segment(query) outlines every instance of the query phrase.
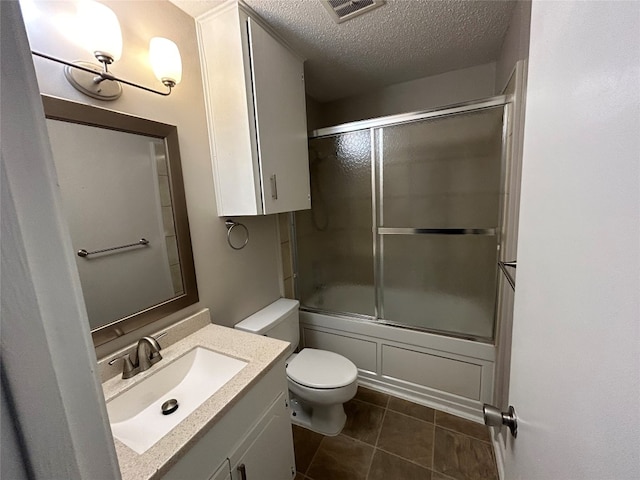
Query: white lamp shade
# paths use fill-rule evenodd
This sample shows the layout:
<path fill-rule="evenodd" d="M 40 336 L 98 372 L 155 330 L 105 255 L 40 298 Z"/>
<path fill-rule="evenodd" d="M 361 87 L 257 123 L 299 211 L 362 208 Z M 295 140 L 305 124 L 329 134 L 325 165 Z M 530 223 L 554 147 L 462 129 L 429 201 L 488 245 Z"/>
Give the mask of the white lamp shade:
<path fill-rule="evenodd" d="M 170 81 L 176 84 L 180 83 L 182 76 L 182 65 L 180 53 L 176 44 L 170 40 L 160 37 L 155 37 L 150 40 L 149 50 L 150 62 L 155 75 L 161 82 Z"/>
<path fill-rule="evenodd" d="M 122 52 L 122 36 L 119 22 L 114 12 L 106 6 L 97 2 L 90 0 L 81 0 L 77 6 L 77 19 L 83 31 L 84 45 L 94 56 L 98 52 L 110 57 L 115 61 L 120 59 Z"/>

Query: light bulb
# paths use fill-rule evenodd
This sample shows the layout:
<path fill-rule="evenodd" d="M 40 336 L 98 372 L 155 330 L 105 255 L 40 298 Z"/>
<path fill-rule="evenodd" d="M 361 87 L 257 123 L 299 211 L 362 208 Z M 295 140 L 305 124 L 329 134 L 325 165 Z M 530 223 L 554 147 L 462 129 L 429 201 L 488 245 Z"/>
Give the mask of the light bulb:
<path fill-rule="evenodd" d="M 169 83 L 171 86 L 180 83 L 182 75 L 182 64 L 179 50 L 175 43 L 165 38 L 159 37 L 155 37 L 150 40 L 149 51 L 150 62 L 155 75 L 159 80 L 165 84 Z"/>
<path fill-rule="evenodd" d="M 111 9 L 104 5 L 91 0 L 82 0 L 77 7 L 77 17 L 83 31 L 84 44 L 87 49 L 101 61 L 108 60 L 107 63 L 119 60 L 122 53 L 122 37 L 120 25 L 116 15 Z"/>

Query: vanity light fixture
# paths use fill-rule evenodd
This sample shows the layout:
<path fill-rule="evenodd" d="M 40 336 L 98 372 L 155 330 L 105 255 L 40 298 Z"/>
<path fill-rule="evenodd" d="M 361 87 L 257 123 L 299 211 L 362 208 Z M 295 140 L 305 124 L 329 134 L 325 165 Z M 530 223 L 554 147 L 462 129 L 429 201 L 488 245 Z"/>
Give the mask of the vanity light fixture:
<path fill-rule="evenodd" d="M 117 77 L 109 71 L 109 65 L 120 59 L 122 51 L 122 36 L 119 22 L 114 12 L 104 5 L 92 0 L 82 0 L 77 7 L 77 21 L 82 33 L 85 45 L 101 65 L 83 61 L 69 62 L 40 52 L 32 51 L 34 55 L 65 65 L 65 76 L 71 85 L 84 94 L 100 100 L 116 100 L 122 93 L 121 83 L 164 96 L 170 95 L 173 87 L 180 83 L 182 75 L 182 67 L 180 53 L 175 43 L 165 38 L 157 37 L 151 39 L 149 50 L 150 62 L 155 76 L 169 89 L 165 92 L 146 87 Z"/>

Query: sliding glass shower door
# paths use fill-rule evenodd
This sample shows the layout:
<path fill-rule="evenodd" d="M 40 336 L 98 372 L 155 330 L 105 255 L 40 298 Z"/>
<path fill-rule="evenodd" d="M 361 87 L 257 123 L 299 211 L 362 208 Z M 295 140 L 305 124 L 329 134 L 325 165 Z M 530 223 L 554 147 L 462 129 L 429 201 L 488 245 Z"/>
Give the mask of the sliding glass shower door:
<path fill-rule="evenodd" d="M 500 219 L 501 193 L 503 106 L 474 112 L 463 113 L 377 129 L 375 133 L 379 196 L 378 220 L 379 264 L 379 317 L 389 321 L 436 331 L 481 338 L 492 338 L 496 295 L 497 233 Z"/>
<path fill-rule="evenodd" d="M 295 214 L 297 248 L 298 292 L 303 307 L 329 312 L 363 315 L 384 322 L 440 333 L 489 341 L 493 340 L 496 295 L 500 216 L 503 202 L 503 148 L 505 103 L 496 101 L 476 108 L 458 108 L 416 117 L 382 119 L 361 130 L 339 127 L 310 140 L 310 159 L 312 210 Z"/>
<path fill-rule="evenodd" d="M 298 292 L 302 305 L 326 311 L 375 316 L 375 298 L 372 230 L 373 226 L 372 191 L 371 134 L 366 130 L 346 133 L 311 140 L 309 149 L 312 203 L 312 210 L 296 212 Z"/>

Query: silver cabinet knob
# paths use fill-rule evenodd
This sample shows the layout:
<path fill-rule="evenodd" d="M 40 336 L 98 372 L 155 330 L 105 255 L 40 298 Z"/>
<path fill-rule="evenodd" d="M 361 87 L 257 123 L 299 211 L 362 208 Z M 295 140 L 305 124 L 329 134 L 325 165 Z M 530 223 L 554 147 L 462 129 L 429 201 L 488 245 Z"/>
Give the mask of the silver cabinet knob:
<path fill-rule="evenodd" d="M 509 410 L 506 412 L 502 412 L 496 407 L 485 403 L 483 407 L 484 421 L 485 425 L 492 427 L 499 427 L 506 425 L 509 429 L 513 437 L 517 438 L 517 415 L 513 406 L 509 406 Z"/>

